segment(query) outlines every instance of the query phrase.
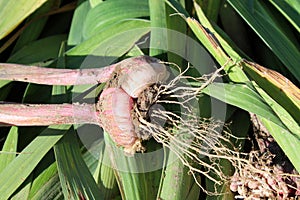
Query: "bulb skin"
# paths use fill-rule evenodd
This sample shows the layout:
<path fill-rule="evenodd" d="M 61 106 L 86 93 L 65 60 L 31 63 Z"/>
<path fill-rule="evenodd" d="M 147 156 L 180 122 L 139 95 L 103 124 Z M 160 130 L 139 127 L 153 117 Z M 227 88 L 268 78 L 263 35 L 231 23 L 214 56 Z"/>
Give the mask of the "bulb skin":
<path fill-rule="evenodd" d="M 156 83 L 162 82 L 166 80 L 169 76 L 169 72 L 167 70 L 165 65 L 161 63 L 158 59 L 152 57 L 147 56 L 137 57 L 133 60 L 129 60 L 135 65 L 126 64 L 126 59 L 120 73 L 118 84 L 129 95 L 134 98 L 138 98 L 139 94 L 143 91 L 148 87 Z"/>
<path fill-rule="evenodd" d="M 119 146 L 125 147 L 123 151 L 133 155 L 137 151 L 143 151 L 143 148 L 141 144 L 141 138 L 138 137 L 136 132 L 138 124 L 133 122 L 132 116 L 135 99 L 148 87 L 154 84 L 166 81 L 169 76 L 169 72 L 167 70 L 165 65 L 155 58 L 147 56 L 140 56 L 134 58 L 126 59 L 117 64 L 115 73 L 106 87 L 100 95 L 97 107 L 99 114 L 99 122 L 106 132 L 109 133 L 114 142 Z"/>
<path fill-rule="evenodd" d="M 133 106 L 133 100 L 123 89 L 119 88 L 105 88 L 99 97 L 99 101 L 97 105 L 99 112 L 99 117 L 101 121 L 102 126 L 104 130 L 108 132 L 116 144 L 125 148 L 131 148 L 135 144 L 138 139 L 134 131 L 134 126 L 132 122 L 131 113 Z"/>

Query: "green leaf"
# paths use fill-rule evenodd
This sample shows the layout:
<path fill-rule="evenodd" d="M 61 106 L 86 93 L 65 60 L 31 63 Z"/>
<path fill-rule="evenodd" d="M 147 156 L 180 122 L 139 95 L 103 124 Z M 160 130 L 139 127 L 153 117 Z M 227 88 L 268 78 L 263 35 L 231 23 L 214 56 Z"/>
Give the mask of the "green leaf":
<path fill-rule="evenodd" d="M 150 43 L 150 50 L 149 55 L 152 56 L 160 55 L 160 54 L 164 53 L 164 49 L 166 49 L 167 45 L 167 32 L 161 29 L 157 30 L 156 28 L 167 28 L 166 19 L 166 13 L 165 2 L 160 0 L 149 0 L 150 18 L 151 26 L 153 29 L 151 30 Z M 161 47 L 160 49 L 154 47 Z"/>
<path fill-rule="evenodd" d="M 196 12 L 201 24 L 196 21 L 189 18 L 188 17 L 187 22 L 193 31 L 196 36 L 213 56 L 221 66 L 224 66 L 224 69 L 227 73 L 230 79 L 235 82 L 246 82 L 249 80 L 245 74 L 240 68 L 229 62 L 229 57 L 227 57 L 227 53 L 233 61 L 239 61 L 242 57 L 233 49 L 233 45 L 226 41 L 215 29 L 211 24 L 207 18 L 199 5 L 195 3 L 194 5 L 196 10 Z M 213 38 L 215 37 L 217 38 L 218 42 Z M 209 29 L 207 32 L 205 28 Z M 220 44 L 222 46 L 219 46 L 219 42 Z M 225 52 L 222 50 L 224 48 Z"/>
<path fill-rule="evenodd" d="M 81 3 L 76 9 L 73 16 L 70 30 L 68 38 L 68 45 L 76 45 L 80 43 L 84 40 L 83 37 L 82 32 L 86 18 L 87 14 L 91 8 L 89 3 L 90 2 L 86 1 L 82 3 Z"/>
<path fill-rule="evenodd" d="M 219 10 L 222 3 L 222 1 L 220 0 L 216 0 L 212 1 L 208 0 L 198 0 L 195 2 L 198 2 L 201 7 L 204 11 L 204 12 L 208 19 L 210 19 L 212 21 L 216 22 L 219 14 Z"/>
<path fill-rule="evenodd" d="M 30 175 L 26 180 L 20 187 L 17 191 L 17 192 L 13 194 L 13 196 L 9 199 L 14 200 L 19 200 L 28 199 L 29 194 L 32 182 L 32 174 L 30 174 Z"/>
<path fill-rule="evenodd" d="M 195 183 L 193 176 L 190 174 L 188 174 L 188 168 L 184 166 L 180 159 L 178 158 L 176 154 L 170 151 L 169 153 L 168 160 L 166 165 L 166 169 L 164 170 L 164 174 L 161 191 L 159 195 L 159 198 L 166 200 L 174 200 L 189 199 L 186 197 L 191 196 L 199 196 L 200 192 L 200 188 L 198 185 L 198 188 L 193 190 L 192 189 Z"/>
<path fill-rule="evenodd" d="M 0 11 L 1 9 L 0 16 L 0 40 L 7 35 L 18 25 L 27 17 L 47 1 L 48 0 L 10 0 L 8 1 L 0 1 Z"/>
<path fill-rule="evenodd" d="M 51 10 L 56 5 L 57 1 L 58 0 L 49 0 L 38 9 L 30 16 L 28 18 L 26 21 L 28 23 L 31 19 L 32 21 L 31 22 L 25 29 L 21 34 L 17 41 L 16 45 L 14 47 L 13 52 L 15 52 L 24 46 L 37 39 L 41 33 L 48 19 L 48 17 L 40 17 L 40 16 L 45 14 Z"/>
<path fill-rule="evenodd" d="M 89 2 L 92 8 L 93 7 L 94 7 L 98 5 L 98 4 L 103 2 L 103 0 L 89 0 Z"/>
<path fill-rule="evenodd" d="M 89 55 L 113 57 L 117 58 L 121 56 L 133 46 L 136 41 L 150 30 L 149 25 L 149 21 L 145 20 L 124 20 L 115 26 L 111 27 L 92 37 L 73 48 L 66 53 L 70 56 Z"/>
<path fill-rule="evenodd" d="M 97 155 L 100 151 L 100 155 L 99 158 L 95 159 L 97 164 L 96 168 L 94 172 L 93 176 L 97 183 L 100 190 L 103 195 L 103 198 L 109 200 L 109 199 L 113 199 L 114 197 L 119 195 L 119 191 L 117 183 L 115 176 L 115 173 L 113 168 L 110 164 L 110 160 L 109 156 L 110 152 L 109 151 L 106 147 L 104 141 L 102 140 L 99 144 L 94 146 L 93 149 L 93 155 Z M 91 149 L 88 150 L 91 152 Z"/>
<path fill-rule="evenodd" d="M 12 85 L 11 81 L 1 80 L 0 81 L 0 91 L 1 89 L 0 96 L 0 100 L 3 100 L 9 95 L 10 91 L 11 87 L 12 89 Z"/>
<path fill-rule="evenodd" d="M 208 50 L 217 61 L 220 65 L 225 66 L 225 72 L 226 70 L 230 79 L 236 82 L 244 82 L 247 80 L 246 76 L 242 71 L 242 70 L 236 67 L 234 67 L 234 65 L 230 60 L 230 59 L 221 48 L 220 46 L 216 45 L 216 43 L 208 33 L 204 28 L 204 27 L 199 24 L 196 20 L 189 18 L 188 17 L 187 22 L 188 24 L 196 36 Z"/>
<path fill-rule="evenodd" d="M 18 135 L 18 127 L 11 127 L 11 128 L 3 146 L 2 150 L 0 153 L 0 174 L 6 166 L 16 157 L 17 153 Z"/>
<path fill-rule="evenodd" d="M 300 62 L 300 52 L 294 44 L 281 30 L 276 24 L 275 22 L 267 13 L 262 7 L 258 0 L 254 1 L 254 6 L 249 7 L 249 4 L 244 3 L 239 0 L 229 0 L 229 2 L 234 8 L 249 25 L 264 42 L 274 53 L 282 62 L 287 68 L 295 77 L 300 82 L 300 71 L 297 66 Z"/>
<path fill-rule="evenodd" d="M 69 131 L 62 140 L 57 143 L 54 147 L 55 155 L 57 163 L 58 170 L 65 199 L 71 198 L 72 199 L 103 199 L 103 195 L 101 194 L 99 189 L 97 185 L 85 163 L 81 155 L 79 145 L 75 136 L 75 131 Z"/>
<path fill-rule="evenodd" d="M 294 166 L 297 171 L 300 171 L 300 162 L 299 164 L 300 157 L 299 150 L 300 140 L 299 136 L 294 136 L 291 132 L 277 124 L 265 118 L 260 118 L 262 122 L 278 144 L 288 157 L 291 162 Z"/>
<path fill-rule="evenodd" d="M 54 147 L 54 148 L 57 165 L 59 175 L 63 192 L 65 199 L 71 198 L 72 199 L 103 199 L 103 196 L 100 192 L 98 187 L 83 159 L 80 150 L 80 148 L 75 135 L 75 132 L 72 128 Z M 52 103 L 63 103 L 67 101 L 69 95 L 65 95 L 67 90 L 65 86 L 53 86 L 52 95 Z M 59 53 L 58 68 L 62 68 L 65 66 L 64 59 L 65 45 L 63 42 Z M 58 99 L 53 97 L 64 94 L 63 98 Z"/>
<path fill-rule="evenodd" d="M 295 28 L 300 34 L 300 23 L 299 19 L 300 5 L 299 1 L 295 1 L 279 0 L 269 0 L 282 14 Z"/>
<path fill-rule="evenodd" d="M 276 102 L 276 99 L 272 98 L 262 89 L 258 87 L 255 87 L 258 92 L 264 99 L 272 109 L 277 115 L 290 132 L 296 136 L 300 139 L 300 128 L 298 124 L 289 113 L 285 110 L 283 106 L 282 106 Z"/>
<path fill-rule="evenodd" d="M 192 47 L 186 47 L 188 46 L 186 37 L 187 33 L 187 26 L 185 20 L 180 16 L 178 15 L 171 15 L 174 14 L 174 10 L 168 4 L 166 7 L 166 16 L 173 16 L 171 17 L 166 17 L 168 31 L 167 32 L 167 53 L 168 61 L 174 63 L 175 63 L 179 66 L 185 66 L 187 65 L 184 60 L 182 55 L 188 55 L 187 50 Z M 178 39 L 180 38 L 175 34 L 174 35 L 175 32 L 182 33 L 182 38 Z M 173 51 L 175 50 L 179 50 L 183 53 L 180 55 L 176 52 Z M 171 32 L 170 29 L 175 31 Z"/>
<path fill-rule="evenodd" d="M 136 45 L 134 45 L 132 49 L 125 55 L 128 57 L 135 57 L 139 56 L 144 55 L 144 54 L 140 48 Z"/>
<path fill-rule="evenodd" d="M 115 26 L 122 20 L 149 16 L 149 11 L 148 4 L 147 0 L 116 0 L 112 1 L 106 1 L 97 5 L 97 6 L 91 9 L 88 13 L 84 24 L 83 31 L 83 37 L 86 39 L 108 28 L 113 25 Z"/>
<path fill-rule="evenodd" d="M 184 6 L 185 2 L 184 4 L 183 0 L 180 0 L 180 2 L 176 0 L 164 0 L 168 5 L 171 8 L 176 12 L 180 14 L 183 18 L 185 18 L 189 17 L 189 12 L 188 14 L 187 10 L 185 10 Z"/>
<path fill-rule="evenodd" d="M 70 127 L 70 125 L 60 125 L 58 126 L 51 126 L 44 131 L 36 138 L 16 157 L 0 174 L 0 195 L 1 193 L 0 199 L 7 200 L 25 180 L 30 174 L 45 155 L 53 146 L 65 133 Z"/>
<path fill-rule="evenodd" d="M 227 103 L 238 107 L 250 112 L 254 113 L 271 121 L 275 123 L 284 128 L 286 128 L 281 121 L 270 107 L 266 104 L 264 100 L 255 90 L 244 84 L 233 84 L 217 83 L 213 83 L 203 90 L 204 93 L 209 95 L 222 101 Z"/>
<path fill-rule="evenodd" d="M 274 100 L 270 99 L 264 91 L 258 88 L 261 94 L 266 100 L 270 105 L 266 104 L 264 99 L 252 89 L 247 85 L 229 84 L 213 83 L 203 90 L 203 92 L 211 96 L 227 103 L 241 108 L 249 112 L 257 114 L 270 133 L 286 154 L 298 171 L 300 169 L 299 162 L 299 154 L 297 154 L 297 148 L 300 144 L 300 138 L 299 127 L 296 122 L 291 121 L 287 122 L 290 117 L 286 111 L 279 106 Z M 281 118 L 285 116 L 288 118 L 285 120 L 281 121 Z"/>
<path fill-rule="evenodd" d="M 146 161 L 143 154 L 137 153 L 131 156 L 125 155 L 123 149 L 118 148 L 106 132 L 104 136 L 106 147 L 109 154 L 110 161 L 112 166 L 115 170 L 116 177 L 119 187 L 122 199 L 135 199 L 139 200 L 146 199 L 155 199 L 157 193 L 157 189 L 156 184 L 160 183 L 153 180 L 158 180 L 161 178 L 156 179 L 155 177 L 151 181 L 151 172 L 145 173 L 149 170 L 154 170 L 152 169 L 148 169 L 148 165 L 152 167 L 153 162 L 157 162 L 156 158 L 150 155 Z"/>
<path fill-rule="evenodd" d="M 42 200 L 62 199 L 63 196 L 61 191 L 61 187 L 58 175 L 57 170 L 56 162 L 53 162 L 53 163 L 46 167 L 46 169 L 43 169 L 41 173 L 37 175 L 34 179 L 30 190 L 29 199 L 34 200 L 39 200 L 44 199 Z M 43 162 L 47 164 L 49 163 L 45 162 Z"/>
<path fill-rule="evenodd" d="M 18 51 L 9 58 L 7 62 L 16 63 L 29 64 L 41 66 L 42 65 L 49 64 L 48 62 L 49 60 L 53 60 L 57 57 L 61 43 L 62 41 L 66 40 L 66 35 L 53 35 L 55 36 L 51 36 L 33 42 L 25 46 Z"/>
<path fill-rule="evenodd" d="M 245 61 L 240 63 L 244 70 L 254 79 L 256 83 L 268 93 L 271 97 L 288 111 L 294 118 L 300 124 L 300 90 L 290 81 L 288 79 L 277 72 L 272 70 L 270 70 L 252 62 Z"/>

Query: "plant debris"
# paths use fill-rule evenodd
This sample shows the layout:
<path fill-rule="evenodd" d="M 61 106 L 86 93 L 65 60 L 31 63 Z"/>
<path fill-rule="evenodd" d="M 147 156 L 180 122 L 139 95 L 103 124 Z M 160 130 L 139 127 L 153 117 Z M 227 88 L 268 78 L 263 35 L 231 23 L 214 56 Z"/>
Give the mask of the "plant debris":
<path fill-rule="evenodd" d="M 296 199 L 300 194 L 300 176 L 273 138 L 254 114 L 251 114 L 251 118 L 253 123 L 254 131 L 255 136 L 259 150 L 254 150 L 249 153 L 249 162 L 236 166 L 236 173 L 232 176 L 231 181 L 230 189 L 238 194 L 235 198 L 242 199 L 249 199 L 253 200 L 260 199 Z"/>

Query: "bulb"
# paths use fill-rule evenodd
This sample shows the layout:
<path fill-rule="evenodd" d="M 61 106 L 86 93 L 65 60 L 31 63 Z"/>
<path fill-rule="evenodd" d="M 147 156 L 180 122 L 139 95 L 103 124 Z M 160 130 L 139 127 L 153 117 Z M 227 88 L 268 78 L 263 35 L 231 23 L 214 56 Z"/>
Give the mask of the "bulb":
<path fill-rule="evenodd" d="M 158 59 L 146 56 L 135 57 L 134 60 L 127 64 L 123 63 L 120 74 L 118 83 L 125 92 L 130 96 L 136 99 L 142 91 L 152 84 L 165 81 L 169 77 L 169 73 L 166 68 L 165 64 L 159 63 Z"/>
<path fill-rule="evenodd" d="M 138 139 L 134 131 L 134 127 L 131 116 L 131 111 L 133 107 L 133 100 L 123 89 L 119 88 L 108 88 L 104 89 L 99 98 L 99 101 L 97 105 L 99 112 L 99 117 L 101 121 L 102 126 L 105 131 L 109 133 L 111 137 L 117 145 L 124 147 L 128 149 L 132 148 L 138 140 Z"/>

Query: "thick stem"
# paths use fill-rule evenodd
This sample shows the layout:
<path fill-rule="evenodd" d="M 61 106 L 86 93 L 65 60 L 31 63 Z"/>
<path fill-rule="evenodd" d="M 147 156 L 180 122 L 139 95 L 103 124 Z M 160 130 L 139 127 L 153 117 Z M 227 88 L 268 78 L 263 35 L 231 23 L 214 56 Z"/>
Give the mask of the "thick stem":
<path fill-rule="evenodd" d="M 117 65 L 111 65 L 103 68 L 81 69 L 64 69 L 46 68 L 34 66 L 30 66 L 15 64 L 0 63 L 0 80 L 6 80 L 28 82 L 49 85 L 71 85 L 92 84 L 96 84 L 108 81 L 115 69 Z"/>
<path fill-rule="evenodd" d="M 5 125 L 12 126 L 10 125 L 19 126 L 40 126 L 58 124 L 84 124 L 82 123 L 99 124 L 99 118 L 94 104 L 42 104 L 9 104 L 0 104 L 0 124 Z"/>
<path fill-rule="evenodd" d="M 96 84 L 100 83 L 105 82 L 112 79 L 112 75 L 114 72 L 124 74 L 131 68 L 137 69 L 141 66 L 152 66 L 153 70 L 157 73 L 156 79 L 160 80 L 161 76 L 165 77 L 166 75 L 165 68 L 163 64 L 159 64 L 159 60 L 148 56 L 139 56 L 126 59 L 119 62 L 102 68 L 80 69 L 64 69 L 48 68 L 15 64 L 0 63 L 0 80 L 6 80 L 27 82 L 39 84 L 52 85 L 73 85 L 92 84 Z M 164 71 L 161 71 L 160 67 L 163 67 Z"/>

